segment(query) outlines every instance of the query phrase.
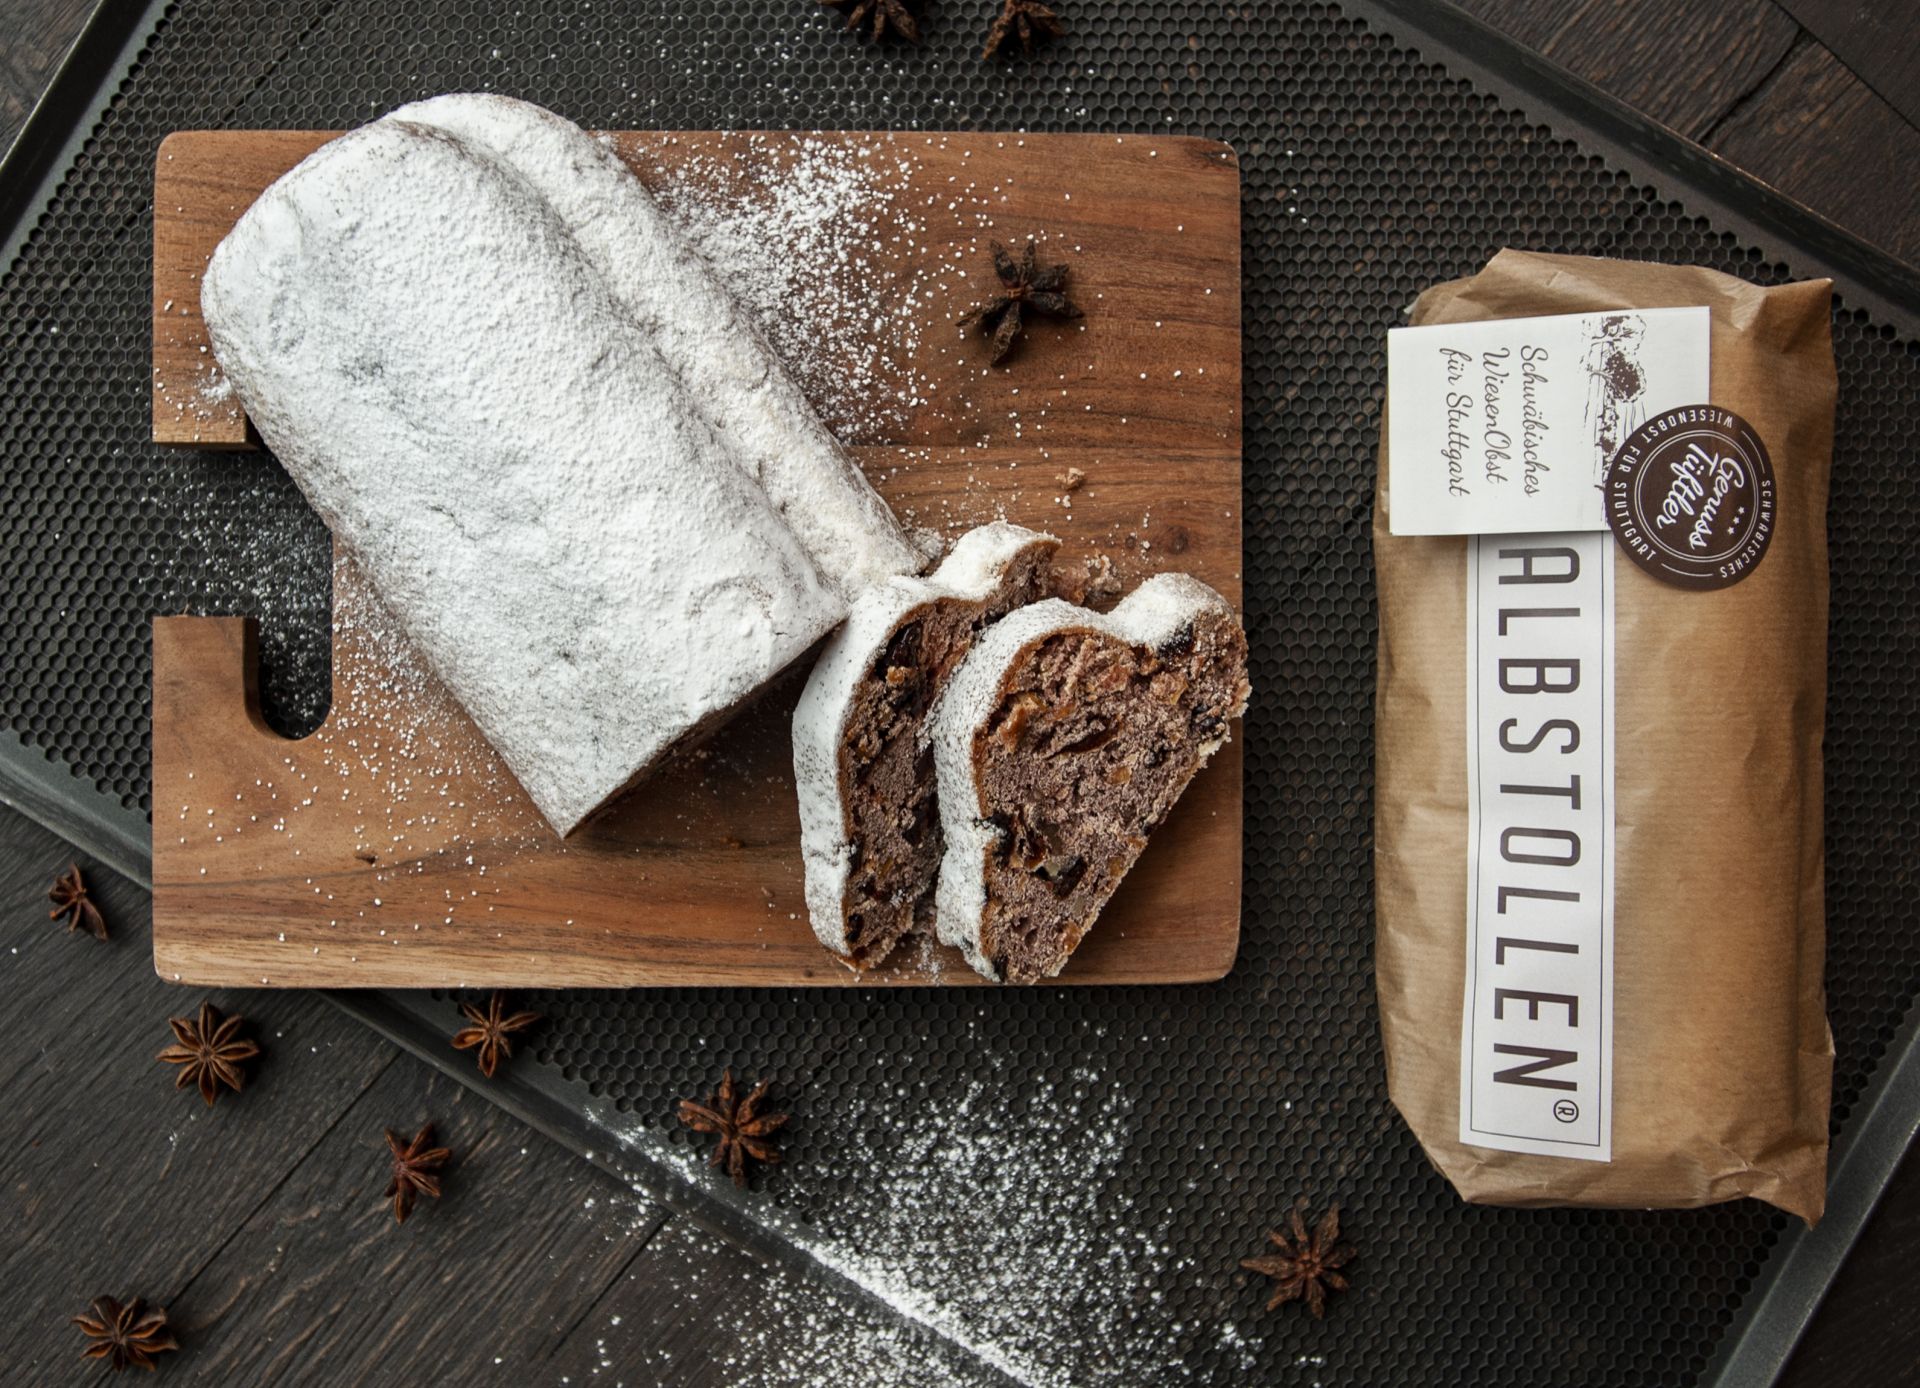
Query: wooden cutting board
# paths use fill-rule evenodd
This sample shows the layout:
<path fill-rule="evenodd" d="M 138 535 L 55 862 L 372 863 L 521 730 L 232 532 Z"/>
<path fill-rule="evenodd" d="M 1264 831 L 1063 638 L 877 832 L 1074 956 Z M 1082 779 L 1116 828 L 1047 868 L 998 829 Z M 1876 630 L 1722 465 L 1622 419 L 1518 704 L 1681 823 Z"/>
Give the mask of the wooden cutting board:
<path fill-rule="evenodd" d="M 332 709 L 321 729 L 301 741 L 281 738 L 260 718 L 252 623 L 242 618 L 159 617 L 154 624 L 153 843 L 155 964 L 162 977 L 204 985 L 372 987 L 959 984 L 979 981 L 953 950 L 911 944 L 875 973 L 851 974 L 818 947 L 805 917 L 788 725 L 804 672 L 792 672 L 699 752 L 654 776 L 572 840 L 557 839 L 469 721 L 424 670 L 348 560 L 336 561 Z M 901 514 L 951 535 L 998 516 L 1061 536 L 1065 567 L 1104 554 L 1128 583 L 1162 568 L 1192 572 L 1238 603 L 1241 587 L 1239 176 L 1232 151 L 1212 141 L 1152 136 L 824 133 L 811 135 L 643 132 L 612 135 L 615 147 L 650 185 L 694 171 L 724 197 L 773 176 L 802 149 L 839 143 L 884 179 L 902 234 L 874 237 L 871 261 L 899 291 L 887 312 L 919 326 L 906 336 L 913 397 L 882 424 L 842 428 L 869 477 Z M 162 143 L 155 167 L 153 439 L 203 448 L 249 446 L 248 426 L 236 402 L 222 393 L 198 310 L 198 278 L 214 246 L 261 190 L 330 136 L 323 132 L 177 132 Z M 1068 984 L 1202 981 L 1223 976 L 1238 950 L 1242 747 L 1238 735 L 1182 798 L 1059 981 Z M 988 239 L 1019 245 L 1040 236 L 1043 261 L 1067 260 L 1083 323 L 1039 326 L 1004 369 L 987 369 L 981 344 L 953 325 L 992 286 Z M 1071 466 L 1086 476 L 1070 494 L 1059 480 Z"/>

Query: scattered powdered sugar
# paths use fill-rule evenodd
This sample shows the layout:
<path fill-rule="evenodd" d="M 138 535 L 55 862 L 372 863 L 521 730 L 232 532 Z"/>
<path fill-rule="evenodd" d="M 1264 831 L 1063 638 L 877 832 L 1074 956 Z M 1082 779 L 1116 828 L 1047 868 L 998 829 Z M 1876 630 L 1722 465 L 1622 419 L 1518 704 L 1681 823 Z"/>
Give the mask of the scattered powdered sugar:
<path fill-rule="evenodd" d="M 505 766 L 427 668 L 397 622 L 349 563 L 335 568 L 333 624 L 336 702 L 313 735 L 288 745 L 269 770 L 231 794 L 203 801 L 192 771 L 175 791 L 195 798 L 155 806 L 156 840 L 162 829 L 180 846 L 255 848 L 238 861 L 255 872 L 300 871 L 308 849 L 336 844 L 344 827 L 352 852 L 370 871 L 345 875 L 312 866 L 319 875 L 301 879 L 325 918 L 323 934 L 304 927 L 295 941 L 282 929 L 276 939 L 301 953 L 347 955 L 370 944 L 395 945 L 423 930 L 488 919 L 517 858 L 530 851 L 563 851 L 525 797 L 513 793 Z M 202 592 L 189 605 L 217 610 L 225 605 L 213 595 L 231 590 L 234 566 L 252 555 L 255 580 L 272 571 L 266 556 L 303 538 L 284 520 L 263 524 L 242 537 L 204 518 L 188 530 L 182 561 L 162 571 L 177 590 L 197 574 Z M 324 587 L 317 614 L 299 606 L 314 585 L 278 582 L 258 585 L 255 600 L 278 624 L 300 626 L 325 617 Z M 397 880 L 438 874 L 446 883 L 424 909 L 395 911 Z M 295 709 L 297 723 L 311 725 L 316 717 Z M 305 680 L 325 688 L 326 680 L 310 670 Z M 263 520 L 283 512 L 263 506 Z"/>
<path fill-rule="evenodd" d="M 1002 1053 L 979 1054 L 970 1077 L 944 1081 L 903 1081 L 819 1122 L 831 1130 L 809 1133 L 805 1162 L 781 1168 L 777 1186 L 752 1199 L 747 1211 L 781 1241 L 799 1249 L 896 1314 L 905 1325 L 949 1343 L 983 1370 L 1037 1388 L 1178 1383 L 1192 1379 L 1181 1348 L 1194 1332 L 1220 1337 L 1250 1369 L 1258 1344 L 1241 1341 L 1238 1330 L 1184 1326 L 1163 1307 L 1164 1288 L 1181 1276 L 1213 1275 L 1172 1252 L 1156 1217 L 1118 1189 L 1133 1130 L 1132 1101 L 1106 1077 L 1086 1067 L 1058 1076 Z M 857 1355 L 837 1359 L 839 1312 L 822 1306 L 801 1339 L 828 1357 L 803 1372 L 799 1358 L 756 1381 L 856 1385 L 951 1380 L 864 1376 Z M 702 1147 L 670 1140 L 630 1117 L 596 1107 L 593 1117 L 639 1154 L 668 1164 L 695 1184 L 710 1181 Z M 769 1334 L 765 1344 L 795 1354 L 790 1337 Z M 913 1073 L 911 1058 L 902 1058 L 894 1073 Z"/>
<path fill-rule="evenodd" d="M 165 418 L 171 426 L 174 441 L 198 443 L 205 433 L 221 434 L 242 413 L 231 382 L 207 347 L 201 347 L 194 365 L 181 374 L 173 376 L 156 366 L 152 371 L 156 423 Z"/>
<path fill-rule="evenodd" d="M 356 809 L 358 850 L 384 860 L 473 854 L 483 843 L 494 849 L 527 850 L 549 845 L 553 840 L 521 796 L 512 794 L 510 773 L 428 668 L 398 622 L 364 578 L 344 563 L 336 567 L 334 620 L 339 698 L 314 740 L 325 766 L 337 776 L 342 800 L 355 784 L 361 792 Z M 480 884 L 468 881 L 464 896 Z"/>
<path fill-rule="evenodd" d="M 969 1081 L 957 1098 L 938 1103 L 922 1092 L 902 1107 L 925 1118 L 918 1124 L 858 1107 L 847 1118 L 850 1142 L 827 1155 L 822 1174 L 858 1191 L 861 1177 L 884 1171 L 877 1203 L 855 1194 L 840 1208 L 812 1209 L 810 1226 L 785 1225 L 783 1234 L 911 1320 L 929 1326 L 989 1366 L 1032 1385 L 1091 1383 L 1087 1365 L 1068 1363 L 1092 1344 L 1134 1341 L 1137 1328 L 1115 1335 L 1132 1316 L 1130 1289 L 1153 1281 L 1144 1268 L 1157 1254 L 1153 1242 L 1101 1209 L 1100 1190 L 1111 1181 L 1126 1150 L 1128 1102 L 1084 1070 L 1065 1078 L 1034 1075 L 1022 1095 L 1014 1084 Z M 1097 1284 L 1117 1282 L 1125 1290 L 1111 1300 L 1097 1294 Z M 1144 1382 L 1138 1374 L 1107 1375 L 1106 1382 Z"/>
<path fill-rule="evenodd" d="M 595 1334 L 594 1378 L 634 1384 L 679 1382 L 698 1377 L 743 1388 L 860 1388 L 901 1385 L 945 1385 L 950 1388 L 979 1380 L 961 1353 L 929 1332 L 903 1323 L 880 1308 L 835 1291 L 779 1265 L 763 1265 L 730 1248 L 717 1254 L 722 1267 L 729 1265 L 739 1284 L 716 1302 L 714 1294 L 716 1250 L 712 1236 L 687 1221 L 675 1221 L 647 1248 L 649 1299 L 687 1299 L 707 1329 L 696 1343 L 654 1348 L 655 1361 L 636 1360 L 629 1347 L 634 1333 L 653 1340 L 656 1329 L 610 1313 Z"/>
<path fill-rule="evenodd" d="M 259 623 L 263 707 L 273 726 L 292 736 L 313 729 L 325 712 L 329 671 L 328 578 L 329 555 L 325 527 L 306 505 L 284 473 L 257 455 L 236 453 L 176 454 L 167 475 L 167 495 L 148 498 L 146 504 L 173 521 L 155 531 L 166 538 L 148 553 L 157 613 L 255 616 Z"/>
<path fill-rule="evenodd" d="M 845 442 L 876 441 L 900 430 L 912 410 L 925 402 L 931 383 L 915 360 L 921 345 L 929 276 L 915 266 L 928 215 L 903 194 L 917 165 L 909 149 L 882 140 L 861 144 L 806 135 L 757 133 L 729 136 L 723 150 L 695 153 L 665 170 L 655 189 L 660 202 L 749 312 L 830 428 Z"/>
<path fill-rule="evenodd" d="M 217 362 L 209 364 L 202 381 L 196 390 L 195 397 L 203 406 L 223 405 L 233 400 L 235 393 L 231 381 L 221 372 Z"/>

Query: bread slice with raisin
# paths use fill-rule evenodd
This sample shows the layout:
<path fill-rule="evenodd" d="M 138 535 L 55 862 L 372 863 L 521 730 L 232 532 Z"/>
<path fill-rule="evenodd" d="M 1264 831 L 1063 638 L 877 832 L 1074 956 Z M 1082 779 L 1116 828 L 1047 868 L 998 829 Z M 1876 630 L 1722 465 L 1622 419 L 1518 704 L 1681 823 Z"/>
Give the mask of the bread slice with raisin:
<path fill-rule="evenodd" d="M 1148 580 L 1105 616 L 1055 599 L 1022 608 L 988 630 L 952 678 L 929 723 L 945 848 L 936 894 L 938 938 L 961 949 L 975 969 L 990 979 L 1026 983 L 1057 975 L 1194 776 L 1230 735 L 1230 722 L 1244 711 L 1249 694 L 1246 635 L 1231 606 L 1210 587 L 1184 574 L 1163 574 Z"/>
<path fill-rule="evenodd" d="M 902 576 L 882 581 L 853 600 L 847 622 L 827 643 L 802 695 L 794 720 L 795 765 L 800 807 L 806 895 L 812 925 L 823 944 L 854 969 L 870 969 L 916 926 L 931 926 L 931 893 L 942 854 L 931 758 L 924 748 L 923 724 L 946 680 L 988 624 L 1044 594 L 1057 539 L 1010 524 L 994 522 L 967 533 L 934 572 L 924 579 Z"/>

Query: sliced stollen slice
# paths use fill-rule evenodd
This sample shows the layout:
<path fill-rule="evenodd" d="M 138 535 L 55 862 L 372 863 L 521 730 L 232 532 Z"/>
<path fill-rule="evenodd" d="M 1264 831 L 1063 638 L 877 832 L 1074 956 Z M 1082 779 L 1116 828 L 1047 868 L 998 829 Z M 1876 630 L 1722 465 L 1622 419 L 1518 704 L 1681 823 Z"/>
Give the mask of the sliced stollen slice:
<path fill-rule="evenodd" d="M 815 932 L 828 949 L 857 970 L 877 965 L 906 933 L 931 923 L 931 892 L 942 856 L 931 759 L 924 746 L 923 723 L 943 685 L 986 625 L 1043 594 L 1058 540 L 1014 525 L 994 522 L 967 533 L 930 577 L 890 579 L 855 598 L 847 622 L 826 644 L 795 711 L 794 743 L 807 903 Z"/>
<path fill-rule="evenodd" d="M 1146 581 L 1107 615 L 1051 599 L 1020 609 L 988 630 L 951 679 L 929 722 L 945 848 L 936 894 L 938 935 L 989 979 L 1026 983 L 1057 975 L 1196 773 L 1225 741 L 1248 699 L 1246 634 L 1229 604 L 1215 591 L 1185 574 L 1162 574 Z"/>
<path fill-rule="evenodd" d="M 557 832 L 567 834 L 669 752 L 710 728 L 839 623 L 846 606 L 804 545 L 662 364 L 658 343 L 615 293 L 553 206 L 493 155 L 441 129 L 384 120 L 332 140 L 264 191 L 212 254 L 200 300 L 216 355 L 262 437 L 364 572 L 436 675 L 465 709 Z"/>

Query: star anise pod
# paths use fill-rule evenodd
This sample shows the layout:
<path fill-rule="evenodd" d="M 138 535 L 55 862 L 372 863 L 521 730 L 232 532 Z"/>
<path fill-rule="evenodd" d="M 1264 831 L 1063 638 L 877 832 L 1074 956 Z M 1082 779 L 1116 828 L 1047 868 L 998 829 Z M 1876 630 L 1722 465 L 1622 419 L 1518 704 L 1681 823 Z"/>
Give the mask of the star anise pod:
<path fill-rule="evenodd" d="M 207 1106 L 214 1104 L 221 1084 L 238 1093 L 244 1084 L 243 1063 L 258 1056 L 262 1049 L 252 1040 L 237 1037 L 244 1019 L 238 1015 L 225 1018 L 209 1003 L 202 1003 L 197 1019 L 170 1018 L 168 1023 L 177 1041 L 156 1055 L 157 1060 L 181 1067 L 176 1079 L 176 1090 L 196 1083 Z"/>
<path fill-rule="evenodd" d="M 437 1198 L 442 1194 L 438 1174 L 451 1158 L 450 1150 L 444 1147 L 429 1147 L 433 1137 L 433 1124 L 429 1122 L 423 1126 L 409 1143 L 391 1129 L 385 1130 L 385 1139 L 391 1151 L 391 1177 L 384 1196 L 391 1200 L 396 1223 L 404 1223 L 421 1193 Z"/>
<path fill-rule="evenodd" d="M 1290 1214 L 1291 1239 L 1279 1229 L 1269 1232 L 1269 1241 L 1280 1251 L 1276 1254 L 1242 1260 L 1241 1267 L 1275 1279 L 1267 1309 L 1271 1310 L 1289 1302 L 1303 1299 L 1315 1318 L 1324 1318 L 1328 1290 L 1345 1290 L 1350 1283 L 1340 1270 L 1354 1257 L 1352 1248 L 1339 1242 L 1339 1205 L 1335 1203 L 1309 1234 L 1299 1205 Z"/>
<path fill-rule="evenodd" d="M 1083 312 L 1068 300 L 1063 290 L 1070 270 L 1064 265 L 1039 267 L 1035 243 L 1030 239 L 1018 261 L 997 241 L 991 243 L 994 268 L 1004 292 L 960 317 L 961 326 L 975 326 L 992 340 L 991 363 L 998 364 L 1007 356 L 1020 336 L 1025 315 L 1032 313 L 1063 320 L 1080 318 Z"/>
<path fill-rule="evenodd" d="M 66 918 L 68 933 L 84 928 L 99 940 L 108 940 L 109 933 L 101 913 L 90 897 L 79 867 L 75 864 L 57 878 L 47 897 L 54 904 L 48 918 L 55 920 Z"/>
<path fill-rule="evenodd" d="M 771 1135 L 789 1120 L 786 1113 L 762 1114 L 757 1112 L 771 1082 L 763 1079 L 743 1100 L 738 1098 L 730 1068 L 726 1069 L 716 1095 L 706 1104 L 684 1099 L 679 1102 L 679 1121 L 697 1132 L 718 1134 L 720 1140 L 709 1158 L 709 1166 L 725 1166 L 737 1187 L 748 1187 L 749 1159 L 775 1165 L 783 1158 Z"/>
<path fill-rule="evenodd" d="M 876 41 L 882 38 L 889 30 L 918 45 L 920 39 L 918 23 L 912 11 L 913 0 L 819 0 L 820 4 L 835 8 L 847 14 L 847 29 L 854 30 L 865 26 L 867 31 L 864 36 Z"/>
<path fill-rule="evenodd" d="M 165 1308 L 143 1311 L 143 1302 L 137 1298 L 125 1305 L 110 1297 L 100 1296 L 92 1300 L 89 1314 L 72 1316 L 71 1322 L 80 1327 L 90 1342 L 83 1352 L 83 1359 L 106 1359 L 115 1373 L 136 1366 L 150 1371 L 155 1368 L 154 1355 L 177 1350 L 179 1346 L 168 1328 Z"/>
<path fill-rule="evenodd" d="M 457 1049 L 477 1049 L 478 1068 L 484 1077 L 493 1078 L 500 1061 L 512 1057 L 510 1035 L 526 1030 L 540 1020 L 540 1014 L 525 1010 L 503 1017 L 505 994 L 496 989 L 484 1011 L 475 1005 L 463 1002 L 459 1009 L 472 1025 L 457 1031 L 450 1043 Z"/>
<path fill-rule="evenodd" d="M 1037 0 L 1005 0 L 1003 11 L 990 27 L 982 55 L 982 59 L 993 59 L 1012 38 L 1018 39 L 1023 55 L 1030 55 L 1037 44 L 1063 36 L 1066 30 L 1057 13 Z"/>

